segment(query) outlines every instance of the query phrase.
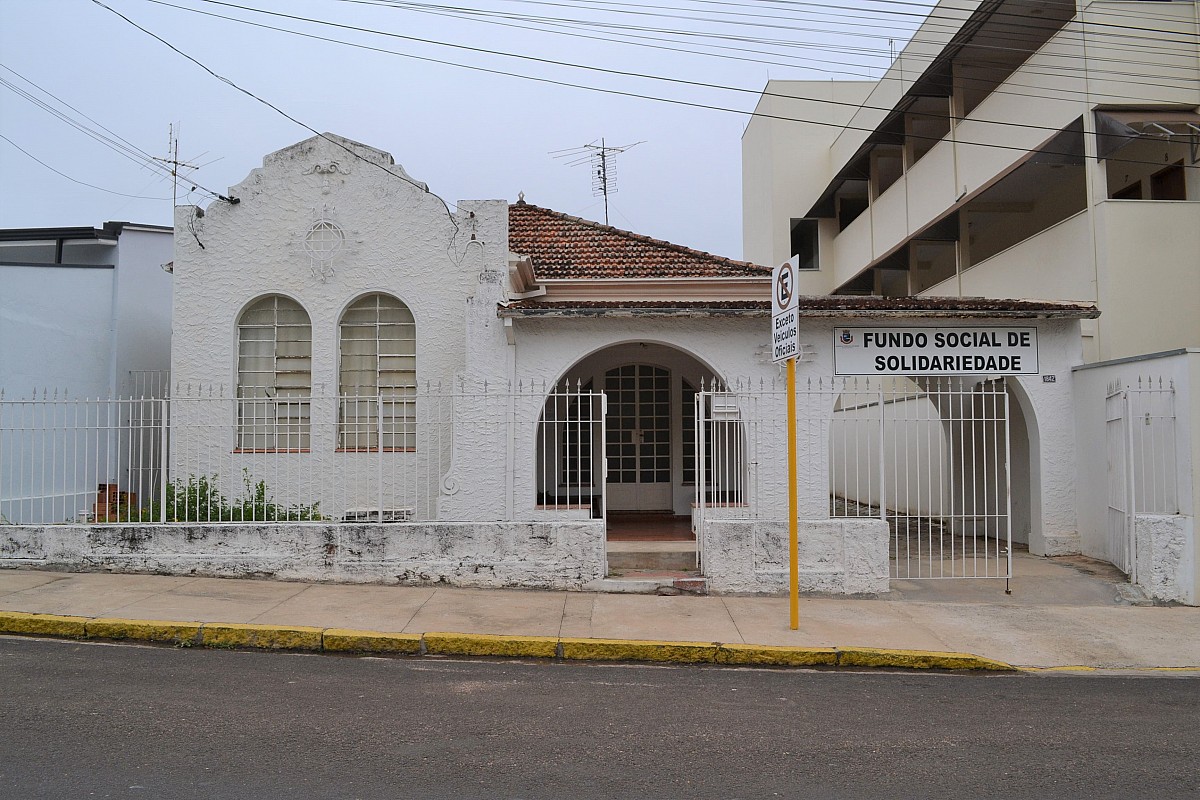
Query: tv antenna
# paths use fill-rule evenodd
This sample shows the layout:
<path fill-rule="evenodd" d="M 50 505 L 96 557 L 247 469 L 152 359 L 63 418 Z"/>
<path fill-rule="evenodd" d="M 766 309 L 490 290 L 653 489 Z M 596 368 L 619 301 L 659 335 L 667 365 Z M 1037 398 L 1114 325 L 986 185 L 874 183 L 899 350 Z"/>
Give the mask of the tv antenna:
<path fill-rule="evenodd" d="M 621 146 L 607 146 L 603 137 L 598 145 L 594 142 L 580 147 L 551 152 L 552 158 L 569 159 L 566 166 L 575 166 L 586 163 L 591 165 L 592 185 L 593 196 L 603 197 L 605 214 L 604 219 L 605 224 L 609 225 L 609 195 L 616 192 L 615 157 L 645 141 L 641 141 Z"/>
<path fill-rule="evenodd" d="M 173 208 L 177 203 L 177 194 L 179 171 L 180 167 L 192 170 L 198 170 L 200 166 L 190 164 L 179 160 L 179 139 L 176 124 L 170 124 L 169 131 L 168 154 L 166 158 L 154 157 L 154 160 L 170 166 L 173 186 Z"/>

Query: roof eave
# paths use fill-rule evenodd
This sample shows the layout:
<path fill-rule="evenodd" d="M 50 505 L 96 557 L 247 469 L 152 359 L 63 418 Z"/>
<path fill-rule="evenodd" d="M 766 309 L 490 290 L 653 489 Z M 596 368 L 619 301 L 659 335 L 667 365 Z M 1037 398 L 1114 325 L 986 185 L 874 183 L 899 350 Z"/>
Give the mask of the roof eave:
<path fill-rule="evenodd" d="M 987 318 L 1018 319 L 1094 319 L 1100 316 L 1098 308 L 1084 309 L 971 310 L 935 309 L 896 309 L 892 310 L 878 309 L 798 309 L 798 317 L 826 318 L 832 317 L 843 318 L 849 317 L 856 318 L 968 318 L 972 319 Z"/>
<path fill-rule="evenodd" d="M 597 318 L 667 317 L 728 318 L 757 317 L 766 318 L 770 316 L 770 311 L 762 308 L 735 308 L 711 307 L 671 308 L 667 307 L 649 308 L 531 308 L 527 307 L 515 308 L 500 306 L 497 311 L 497 317 L 504 318 Z"/>

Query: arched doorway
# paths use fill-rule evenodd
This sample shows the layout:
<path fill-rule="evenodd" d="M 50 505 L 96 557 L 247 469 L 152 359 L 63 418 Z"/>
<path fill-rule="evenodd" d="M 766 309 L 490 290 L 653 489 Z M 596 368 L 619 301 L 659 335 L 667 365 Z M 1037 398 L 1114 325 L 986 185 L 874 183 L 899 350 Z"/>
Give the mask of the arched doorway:
<path fill-rule="evenodd" d="M 1014 545 L 1023 550 L 1037 530 L 1038 500 L 1035 493 L 1037 440 L 1015 378 L 984 379 L 952 376 L 866 379 L 842 386 L 833 406 L 830 435 L 830 516 L 878 516 L 888 521 L 891 532 L 890 557 L 892 579 L 977 578 L 1010 578 Z"/>
<path fill-rule="evenodd" d="M 691 527 L 691 512 L 696 493 L 697 466 L 696 393 L 719 382 L 714 370 L 689 353 L 668 345 L 650 342 L 630 342 L 607 347 L 580 359 L 563 374 L 558 386 L 572 391 L 605 396 L 603 447 L 591 447 L 590 488 L 604 499 L 592 507 L 605 507 L 610 566 L 614 569 L 694 569 L 696 565 L 695 537 Z M 633 546 L 653 541 L 654 547 Z M 606 472 L 600 458 L 608 460 Z"/>

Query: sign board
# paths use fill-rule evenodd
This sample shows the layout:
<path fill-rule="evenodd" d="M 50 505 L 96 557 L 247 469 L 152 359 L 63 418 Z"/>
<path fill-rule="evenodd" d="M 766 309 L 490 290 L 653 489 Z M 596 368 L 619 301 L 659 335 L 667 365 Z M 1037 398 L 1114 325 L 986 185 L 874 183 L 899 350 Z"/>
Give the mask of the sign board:
<path fill-rule="evenodd" d="M 909 328 L 885 327 L 835 328 L 834 369 L 836 375 L 1018 375 L 1039 374 L 1037 332 L 1035 327 L 948 327 Z"/>
<path fill-rule="evenodd" d="M 788 261 L 774 269 L 772 283 L 772 320 L 771 339 L 772 361 L 779 362 L 799 356 L 798 293 L 796 287 L 795 266 Z"/>

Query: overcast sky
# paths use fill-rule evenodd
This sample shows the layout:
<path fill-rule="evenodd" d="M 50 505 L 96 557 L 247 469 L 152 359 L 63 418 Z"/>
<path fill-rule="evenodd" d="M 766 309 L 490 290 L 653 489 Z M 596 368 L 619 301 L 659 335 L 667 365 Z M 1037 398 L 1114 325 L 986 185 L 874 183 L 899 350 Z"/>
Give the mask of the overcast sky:
<path fill-rule="evenodd" d="M 767 79 L 877 78 L 887 62 L 889 36 L 901 48 L 927 3 L 884 0 L 807 3 L 788 0 L 661 0 L 658 4 L 591 0 L 485 0 L 451 4 L 370 0 L 244 0 L 224 4 L 199 0 L 103 0 L 110 7 L 222 76 L 308 125 L 383 149 L 444 199 L 517 199 L 603 221 L 603 203 L 593 195 L 589 168 L 550 154 L 605 139 L 609 146 L 645 142 L 617 157 L 610 220 L 619 227 L 734 258 L 741 256 L 740 142 L 746 114 L 664 103 L 661 98 L 749 112 Z M 109 219 L 170 225 L 171 180 L 143 164 L 144 154 L 166 157 L 170 124 L 180 131 L 179 159 L 203 166 L 191 180 L 220 193 L 243 179 L 266 154 L 311 136 L 311 132 L 232 87 L 92 0 L 0 0 L 0 227 L 97 226 Z M 198 14 L 196 10 L 403 54 L 407 57 L 305 37 Z M 255 13 L 250 7 L 398 35 L 389 36 Z M 207 205 L 211 197 L 183 182 L 180 201 Z M 553 64 L 549 61 L 662 77 L 661 81 Z M 124 155 L 82 131 L 81 126 L 136 152 Z M 547 83 L 557 81 L 660 99 L 645 99 Z M 510 73 L 518 77 L 417 60 L 413 56 Z"/>

